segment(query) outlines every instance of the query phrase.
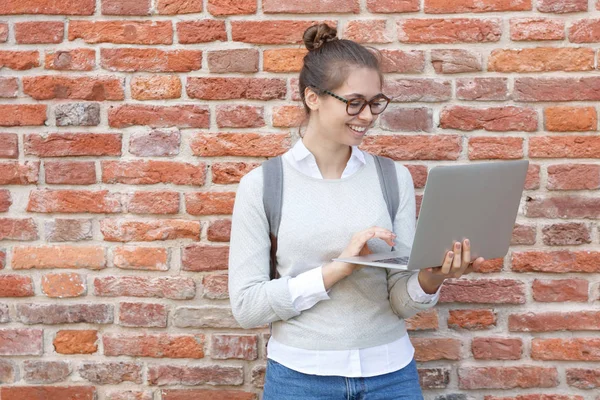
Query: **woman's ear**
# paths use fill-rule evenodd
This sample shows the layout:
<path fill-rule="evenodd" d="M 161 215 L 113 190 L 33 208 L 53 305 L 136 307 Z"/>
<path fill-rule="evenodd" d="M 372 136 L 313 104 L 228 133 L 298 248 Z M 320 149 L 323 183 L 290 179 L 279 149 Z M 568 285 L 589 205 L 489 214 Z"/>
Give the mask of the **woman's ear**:
<path fill-rule="evenodd" d="M 314 111 L 318 110 L 319 106 L 319 97 L 316 92 L 312 89 L 308 87 L 306 87 L 304 93 L 305 102 L 311 111 Z"/>

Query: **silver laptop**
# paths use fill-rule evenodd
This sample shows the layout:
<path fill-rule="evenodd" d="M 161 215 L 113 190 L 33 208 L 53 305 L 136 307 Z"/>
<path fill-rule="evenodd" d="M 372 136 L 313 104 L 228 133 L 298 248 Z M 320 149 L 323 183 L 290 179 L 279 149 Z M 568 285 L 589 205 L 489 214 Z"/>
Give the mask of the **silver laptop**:
<path fill-rule="evenodd" d="M 332 259 L 338 261 L 380 267 L 407 270 L 416 270 L 441 265 L 444 255 L 450 250 L 454 241 L 462 241 L 467 237 L 471 243 L 471 260 L 481 257 L 488 259 L 504 257 L 508 251 L 529 165 L 529 160 L 485 162 L 463 165 L 435 166 L 429 173 L 417 223 L 414 241 L 411 249 L 398 249 L 392 252 L 375 253 L 365 256 Z"/>

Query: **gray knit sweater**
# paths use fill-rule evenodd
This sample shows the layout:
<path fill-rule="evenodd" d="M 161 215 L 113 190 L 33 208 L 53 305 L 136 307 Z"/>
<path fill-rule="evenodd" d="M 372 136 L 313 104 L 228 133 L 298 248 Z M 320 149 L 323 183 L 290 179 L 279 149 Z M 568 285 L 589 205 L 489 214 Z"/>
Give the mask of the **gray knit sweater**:
<path fill-rule="evenodd" d="M 316 179 L 303 174 L 284 161 L 284 182 L 282 214 L 278 237 L 277 263 L 281 279 L 269 280 L 269 231 L 262 200 L 263 177 L 261 167 L 249 172 L 240 182 L 236 197 L 232 220 L 229 260 L 229 290 L 233 314 L 243 328 L 252 328 L 273 322 L 273 335 L 277 341 L 289 346 L 313 350 L 341 350 L 371 347 L 391 342 L 406 334 L 405 319 L 434 306 L 435 302 L 424 304 L 413 301 L 407 291 L 407 282 L 412 272 L 365 267 L 335 284 L 329 292 L 330 300 L 321 301 L 312 308 L 299 313 L 294 309 L 288 287 L 289 278 L 329 262 L 343 251 L 354 233 L 372 226 L 378 226 L 393 230 L 397 235 L 397 247 L 411 248 L 415 228 L 415 198 L 411 175 L 405 167 L 396 165 L 400 191 L 400 205 L 392 226 L 380 186 L 373 157 L 365 153 L 367 163 L 351 176 L 340 179 Z M 372 251 L 390 251 L 389 245 L 378 239 L 371 239 L 368 244 Z"/>

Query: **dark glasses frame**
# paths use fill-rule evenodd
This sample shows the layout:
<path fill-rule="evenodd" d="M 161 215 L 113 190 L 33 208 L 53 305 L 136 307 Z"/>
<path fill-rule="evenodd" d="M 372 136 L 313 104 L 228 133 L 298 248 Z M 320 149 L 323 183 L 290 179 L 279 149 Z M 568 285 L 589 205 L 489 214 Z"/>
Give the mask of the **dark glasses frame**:
<path fill-rule="evenodd" d="M 346 110 L 347 114 L 352 116 L 359 115 L 363 111 L 367 104 L 368 104 L 372 115 L 377 115 L 383 113 L 391 101 L 392 100 L 383 94 L 379 94 L 374 97 L 370 100 L 367 100 L 363 98 L 357 98 L 349 100 L 334 93 L 328 90 L 318 89 L 318 90 L 335 98 L 345 103 L 346 103 Z M 373 112 L 373 102 L 376 100 L 381 100 L 382 98 L 386 103 L 382 110 L 378 112 Z M 350 103 L 354 101 L 361 101 L 362 105 L 357 113 L 350 113 L 349 110 Z"/>

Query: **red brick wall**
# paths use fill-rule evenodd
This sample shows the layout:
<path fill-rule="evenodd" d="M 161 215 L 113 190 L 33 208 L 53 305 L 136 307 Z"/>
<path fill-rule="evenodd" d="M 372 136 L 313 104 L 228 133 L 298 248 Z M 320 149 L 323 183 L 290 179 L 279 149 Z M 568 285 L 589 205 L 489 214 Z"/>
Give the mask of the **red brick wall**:
<path fill-rule="evenodd" d="M 240 331 L 231 316 L 227 294 L 227 261 L 230 219 L 237 181 L 261 161 L 289 149 L 302 116 L 296 86 L 304 50 L 299 43 L 303 30 L 317 20 L 337 24 L 340 35 L 382 48 L 387 76 L 386 93 L 397 98 L 364 143 L 364 149 L 391 157 L 411 168 L 420 199 L 428 169 L 436 165 L 474 160 L 530 158 L 531 167 L 511 251 L 504 260 L 491 260 L 477 273 L 444 286 L 438 308 L 414 317 L 409 323 L 427 400 L 551 400 L 600 399 L 599 279 L 600 157 L 597 110 L 600 88 L 597 60 L 600 40 L 600 6 L 589 0 L 0 0 L 0 325 L 0 395 L 3 400 L 107 399 L 111 400 L 258 399 L 264 376 L 266 330 Z"/>

